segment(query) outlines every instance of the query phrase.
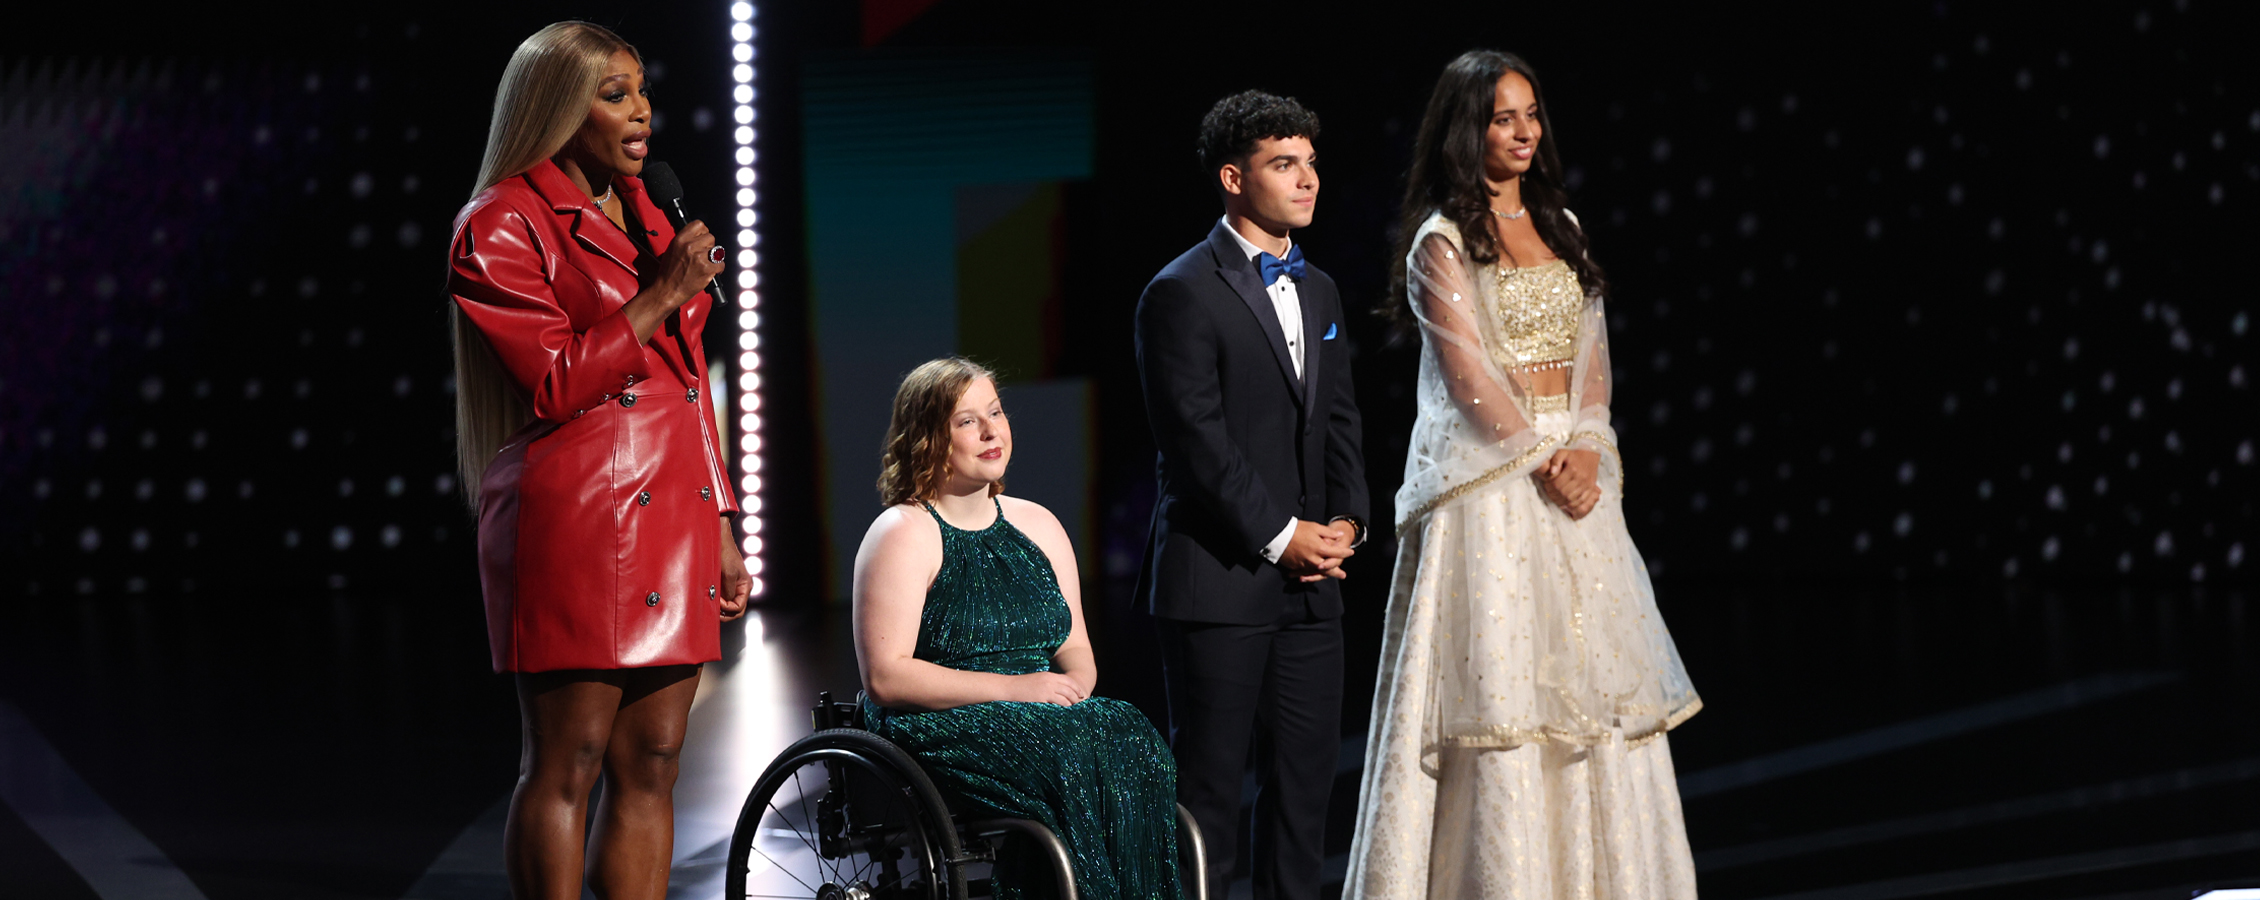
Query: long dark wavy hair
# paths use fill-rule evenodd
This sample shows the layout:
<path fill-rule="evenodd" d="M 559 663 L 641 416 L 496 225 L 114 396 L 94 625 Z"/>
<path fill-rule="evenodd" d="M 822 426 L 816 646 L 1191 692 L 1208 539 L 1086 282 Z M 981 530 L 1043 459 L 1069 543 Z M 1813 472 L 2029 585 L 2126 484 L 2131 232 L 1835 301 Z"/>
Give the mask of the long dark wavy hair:
<path fill-rule="evenodd" d="M 1528 81 L 1537 104 L 1541 132 L 1532 167 L 1521 176 L 1520 197 L 1541 240 L 1575 272 L 1588 296 L 1600 296 L 1608 289 L 1605 274 L 1591 258 L 1585 233 L 1564 214 L 1567 196 L 1548 107 L 1534 69 L 1519 56 L 1494 50 L 1471 50 L 1447 65 L 1435 86 L 1418 130 L 1404 198 L 1389 291 L 1378 311 L 1404 335 L 1415 332 L 1416 320 L 1409 305 L 1405 261 L 1422 224 L 1437 210 L 1458 225 L 1465 253 L 1477 263 L 1496 263 L 1503 254 L 1490 223 L 1492 193 L 1485 183 L 1486 134 L 1493 116 L 1496 83 L 1509 72 L 1519 73 Z"/>

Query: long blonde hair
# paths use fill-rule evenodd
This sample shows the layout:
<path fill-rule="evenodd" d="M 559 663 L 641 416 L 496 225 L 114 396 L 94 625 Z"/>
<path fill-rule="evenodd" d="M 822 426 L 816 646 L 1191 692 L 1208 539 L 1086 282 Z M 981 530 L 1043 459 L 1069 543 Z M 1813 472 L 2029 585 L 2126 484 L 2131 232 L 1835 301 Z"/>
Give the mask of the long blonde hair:
<path fill-rule="evenodd" d="M 882 454 L 882 472 L 877 484 L 883 505 L 890 506 L 930 499 L 938 494 L 948 474 L 950 418 L 959 400 L 975 380 L 985 378 L 995 383 L 993 371 L 959 356 L 932 360 L 917 367 L 905 377 L 894 400 Z M 987 494 L 995 497 L 1005 487 L 1001 479 L 991 484 Z"/>
<path fill-rule="evenodd" d="M 607 28 L 582 21 L 564 21 L 547 26 L 520 43 L 508 62 L 497 90 L 487 141 L 473 196 L 522 173 L 561 151 L 587 118 L 589 103 L 613 54 L 623 50 L 635 55 L 635 49 Z M 509 437 L 534 417 L 527 401 L 503 369 L 486 338 L 456 303 L 450 303 L 456 382 L 457 461 L 467 501 L 477 510 L 480 484 L 488 464 Z"/>

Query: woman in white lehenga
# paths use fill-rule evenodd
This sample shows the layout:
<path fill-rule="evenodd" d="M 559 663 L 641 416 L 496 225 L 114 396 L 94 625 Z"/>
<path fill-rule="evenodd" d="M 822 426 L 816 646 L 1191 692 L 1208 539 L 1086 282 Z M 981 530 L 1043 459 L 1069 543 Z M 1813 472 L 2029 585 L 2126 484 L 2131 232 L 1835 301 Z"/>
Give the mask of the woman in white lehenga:
<path fill-rule="evenodd" d="M 1399 544 L 1345 898 L 1693 898 L 1693 871 L 1665 732 L 1701 709 L 1658 612 L 1644 565 L 1629 538 L 1620 505 L 1624 474 L 1614 443 L 1602 278 L 1575 217 L 1566 210 L 1537 81 L 1528 64 L 1509 54 L 1472 50 L 1445 68 L 1420 127 L 1407 193 L 1401 318 L 1421 336 L 1418 412 L 1397 504 Z"/>

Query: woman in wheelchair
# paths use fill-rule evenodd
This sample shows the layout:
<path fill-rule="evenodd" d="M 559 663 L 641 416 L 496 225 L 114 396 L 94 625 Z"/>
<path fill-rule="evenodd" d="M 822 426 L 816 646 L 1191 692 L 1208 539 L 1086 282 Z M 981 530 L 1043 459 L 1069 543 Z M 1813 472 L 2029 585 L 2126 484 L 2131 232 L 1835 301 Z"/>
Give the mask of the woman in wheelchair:
<path fill-rule="evenodd" d="M 854 561 L 854 628 L 869 728 L 913 755 L 952 806 L 1037 820 L 1055 832 L 1068 849 L 1079 892 L 1088 898 L 1178 898 L 1175 761 L 1149 721 L 1129 704 L 1090 695 L 1098 675 L 1082 617 L 1075 555 L 1063 526 L 1042 505 L 1001 494 L 1013 439 L 990 372 L 961 358 L 928 361 L 905 377 L 894 402 L 878 488 L 888 508 L 872 523 Z M 1044 891 L 1050 876 L 1022 847 L 1010 847 L 996 867 L 997 897 Z"/>

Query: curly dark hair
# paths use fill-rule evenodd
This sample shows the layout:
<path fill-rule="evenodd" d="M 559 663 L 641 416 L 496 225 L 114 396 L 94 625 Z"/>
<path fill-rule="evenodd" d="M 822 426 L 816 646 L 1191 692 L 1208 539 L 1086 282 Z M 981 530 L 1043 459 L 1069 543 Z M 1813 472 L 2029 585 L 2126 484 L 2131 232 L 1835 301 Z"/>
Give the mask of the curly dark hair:
<path fill-rule="evenodd" d="M 1497 263 L 1502 255 L 1490 223 L 1491 192 L 1484 181 L 1485 135 L 1492 117 L 1495 85 L 1511 71 L 1527 79 L 1537 104 L 1541 135 L 1531 168 L 1522 175 L 1520 195 L 1541 240 L 1575 272 L 1588 296 L 1602 296 L 1609 287 L 1604 271 L 1591 257 L 1585 232 L 1564 213 L 1567 195 L 1552 122 L 1538 77 L 1530 64 L 1513 54 L 1492 50 L 1471 50 L 1447 65 L 1435 86 L 1418 131 L 1403 202 L 1390 288 L 1377 310 L 1403 336 L 1417 331 L 1407 292 L 1405 262 L 1420 227 L 1432 213 L 1440 211 L 1458 226 L 1469 258 L 1478 263 Z"/>
<path fill-rule="evenodd" d="M 1248 90 L 1225 97 L 1216 102 L 1202 120 L 1197 147 L 1198 160 L 1204 174 L 1213 181 L 1218 170 L 1226 164 L 1243 164 L 1259 141 L 1270 138 L 1302 137 L 1315 140 L 1319 134 L 1320 124 L 1318 117 L 1291 97 L 1282 97 L 1256 90 Z"/>

